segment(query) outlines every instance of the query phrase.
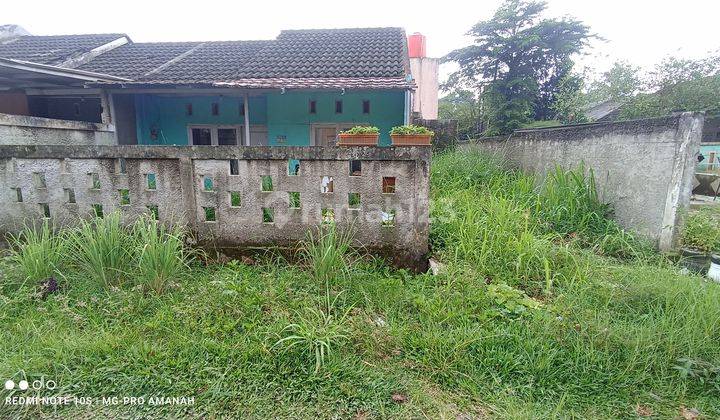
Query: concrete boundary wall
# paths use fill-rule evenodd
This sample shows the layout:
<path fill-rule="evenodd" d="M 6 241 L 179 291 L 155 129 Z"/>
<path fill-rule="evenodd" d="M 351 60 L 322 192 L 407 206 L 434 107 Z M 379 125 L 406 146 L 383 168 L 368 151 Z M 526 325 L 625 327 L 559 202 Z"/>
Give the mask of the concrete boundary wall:
<path fill-rule="evenodd" d="M 0 113 L 0 145 L 108 145 L 115 144 L 115 129 L 113 125 L 78 121 L 63 120 L 29 116 L 13 115 Z"/>
<path fill-rule="evenodd" d="M 616 219 L 621 225 L 654 241 L 662 251 L 672 249 L 675 245 L 684 212 L 688 209 L 696 157 L 699 149 L 704 116 L 696 113 L 684 113 L 678 116 L 610 123 L 600 123 L 533 130 L 519 130 L 509 136 L 479 139 L 462 145 L 465 150 L 480 150 L 499 155 L 513 166 L 528 172 L 543 175 L 558 165 L 567 168 L 575 167 L 582 162 L 594 171 L 601 199 L 614 205 Z"/>
<path fill-rule="evenodd" d="M 118 209 L 125 222 L 131 222 L 140 215 L 156 213 L 161 221 L 181 221 L 191 227 L 203 245 L 238 250 L 250 247 L 292 246 L 306 237 L 308 231 L 332 219 L 340 226 L 352 226 L 358 242 L 372 251 L 390 256 L 399 265 L 414 267 L 421 265 L 428 250 L 430 148 L 424 147 L 383 148 L 375 147 L 285 147 L 189 146 L 167 147 L 139 146 L 0 146 L 0 185 L 2 189 L 2 203 L 0 207 L 0 234 L 15 232 L 25 223 L 48 216 L 57 225 L 73 224 L 80 218 L 93 217 L 100 205 L 104 214 Z"/>

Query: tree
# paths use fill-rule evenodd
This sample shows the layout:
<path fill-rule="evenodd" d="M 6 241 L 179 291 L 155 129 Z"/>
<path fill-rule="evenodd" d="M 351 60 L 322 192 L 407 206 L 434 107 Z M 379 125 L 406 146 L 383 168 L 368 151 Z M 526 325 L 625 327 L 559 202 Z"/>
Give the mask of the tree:
<path fill-rule="evenodd" d="M 588 122 L 588 118 L 585 114 L 585 109 L 588 103 L 586 95 L 583 94 L 582 89 L 584 85 L 583 76 L 572 73 L 563 78 L 558 85 L 558 91 L 555 96 L 555 100 L 552 105 L 552 108 L 555 113 L 555 117 L 561 124 L 575 124 Z"/>
<path fill-rule="evenodd" d="M 459 63 L 459 70 L 451 75 L 445 87 L 470 88 L 479 94 L 483 118 L 487 123 L 487 134 L 507 133 L 534 119 L 550 119 L 554 114 L 553 105 L 560 90 L 561 81 L 571 72 L 573 65 L 572 57 L 581 51 L 591 37 L 588 27 L 576 20 L 568 18 L 558 19 L 545 19 L 540 17 L 547 5 L 543 2 L 521 0 L 506 0 L 495 13 L 492 19 L 479 22 L 467 33 L 475 39 L 473 44 L 449 53 L 444 59 Z"/>
<path fill-rule="evenodd" d="M 683 82 L 691 81 L 700 79 L 717 74 L 720 69 L 720 54 L 716 53 L 704 58 L 695 60 L 689 59 L 682 59 L 674 57 L 667 57 L 660 62 L 650 74 L 649 80 L 647 82 L 647 88 L 651 90 L 662 90 L 679 84 Z"/>
<path fill-rule="evenodd" d="M 439 115 L 441 119 L 454 119 L 458 121 L 458 138 L 466 139 L 474 137 L 481 132 L 480 127 L 480 110 L 478 101 L 475 94 L 472 91 L 459 89 L 451 92 L 439 100 Z"/>
<path fill-rule="evenodd" d="M 643 84 L 640 74 L 640 68 L 632 65 L 625 61 L 616 61 L 609 70 L 603 73 L 599 79 L 591 83 L 588 89 L 587 96 L 587 100 L 588 104 L 595 104 L 604 102 L 610 100 L 622 103 L 627 101 L 637 94 L 643 88 Z"/>
<path fill-rule="evenodd" d="M 720 55 L 711 55 L 710 57 L 697 60 L 681 59 L 670 57 L 663 60 L 650 74 L 646 82 L 646 89 L 655 92 L 649 93 L 642 93 L 636 96 L 621 110 L 620 119 L 644 118 L 667 115 L 679 111 L 703 111 L 711 115 L 720 113 Z"/>

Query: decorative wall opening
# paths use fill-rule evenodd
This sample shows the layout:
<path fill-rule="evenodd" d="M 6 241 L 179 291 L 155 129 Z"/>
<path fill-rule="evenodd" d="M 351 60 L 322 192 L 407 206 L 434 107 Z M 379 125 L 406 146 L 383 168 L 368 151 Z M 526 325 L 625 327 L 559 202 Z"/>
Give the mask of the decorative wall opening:
<path fill-rule="evenodd" d="M 239 175 L 239 160 L 237 159 L 232 159 L 229 161 L 230 169 L 230 175 Z"/>
<path fill-rule="evenodd" d="M 93 190 L 100 190 L 101 186 L 100 177 L 98 173 L 93 172 L 88 174 L 89 178 L 90 186 L 89 188 Z"/>
<path fill-rule="evenodd" d="M 263 223 L 274 223 L 274 210 L 271 208 L 262 208 L 262 219 Z"/>
<path fill-rule="evenodd" d="M 321 180 L 321 193 L 328 194 L 326 193 L 331 193 L 334 191 L 333 178 L 334 177 L 328 176 L 323 176 Z"/>
<path fill-rule="evenodd" d="M 382 180 L 382 190 L 383 194 L 394 194 L 396 191 L 396 178 L 394 177 L 383 177 Z"/>
<path fill-rule="evenodd" d="M 349 175 L 352 176 L 361 176 L 362 174 L 362 162 L 359 160 L 351 160 L 349 163 Z"/>
<path fill-rule="evenodd" d="M 288 162 L 288 175 L 291 176 L 298 176 L 300 172 L 300 160 L 296 159 L 289 159 Z"/>
<path fill-rule="evenodd" d="M 40 208 L 41 212 L 43 218 L 49 219 L 51 217 L 49 203 L 39 203 Z"/>
<path fill-rule="evenodd" d="M 265 175 L 261 177 L 261 191 L 264 192 L 272 192 L 273 190 L 273 184 L 272 177 L 268 175 Z"/>
<path fill-rule="evenodd" d="M 215 222 L 217 221 L 216 216 L 216 209 L 213 207 L 203 207 L 204 213 L 205 222 Z"/>
<path fill-rule="evenodd" d="M 123 206 L 129 206 L 130 204 L 130 193 L 128 189 L 120 189 L 118 190 L 120 201 L 120 205 Z"/>
<path fill-rule="evenodd" d="M 92 210 L 95 217 L 102 218 L 104 217 L 104 213 L 102 204 L 92 204 Z"/>
<path fill-rule="evenodd" d="M 146 189 L 149 190 L 156 190 L 157 188 L 157 183 L 156 174 L 154 173 L 149 173 L 145 175 L 146 181 Z"/>
<path fill-rule="evenodd" d="M 45 174 L 41 172 L 36 172 L 32 174 L 34 183 L 36 189 L 46 189 L 47 187 L 45 176 Z"/>
<path fill-rule="evenodd" d="M 300 192 L 289 192 L 289 208 L 295 209 L 299 209 L 301 207 Z"/>
<path fill-rule="evenodd" d="M 360 194 L 355 192 L 350 192 L 352 193 L 348 193 L 348 207 L 351 209 L 356 209 L 360 208 L 361 201 Z"/>
<path fill-rule="evenodd" d="M 240 207 L 241 205 L 241 193 L 238 191 L 232 191 L 229 193 L 230 199 L 230 206 L 233 207 Z"/>
<path fill-rule="evenodd" d="M 76 202 L 75 194 L 74 189 L 70 188 L 64 188 L 65 200 L 66 204 L 75 204 Z"/>

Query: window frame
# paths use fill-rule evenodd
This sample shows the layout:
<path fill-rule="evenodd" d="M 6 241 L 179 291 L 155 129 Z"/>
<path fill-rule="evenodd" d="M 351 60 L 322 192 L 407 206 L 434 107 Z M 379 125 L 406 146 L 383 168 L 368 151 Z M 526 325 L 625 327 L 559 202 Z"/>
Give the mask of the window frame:
<path fill-rule="evenodd" d="M 191 124 L 187 126 L 187 145 L 194 146 L 192 134 L 192 129 L 209 129 L 211 133 L 211 142 L 210 146 L 218 146 L 218 129 L 234 129 L 236 132 L 236 137 L 237 141 L 236 146 L 242 146 L 246 145 L 244 135 L 244 125 L 240 125 L 210 124 Z"/>

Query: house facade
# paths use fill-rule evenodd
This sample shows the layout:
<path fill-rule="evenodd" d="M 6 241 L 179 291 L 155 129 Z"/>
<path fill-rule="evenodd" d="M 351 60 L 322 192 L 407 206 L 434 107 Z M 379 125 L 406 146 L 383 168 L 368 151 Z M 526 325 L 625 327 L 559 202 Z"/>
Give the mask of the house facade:
<path fill-rule="evenodd" d="M 80 142 L 131 145 L 225 145 L 332 146 L 339 131 L 358 125 L 372 125 L 380 128 L 380 145 L 390 145 L 389 129 L 409 122 L 416 86 L 411 71 L 405 32 L 400 28 L 355 28 L 345 29 L 282 31 L 276 39 L 264 41 L 137 43 L 124 34 L 36 36 L 0 31 L 0 87 L 0 143 L 73 144 L 74 139 L 45 135 L 33 140 L 32 133 L 55 128 L 102 132 L 110 134 L 84 136 Z"/>

